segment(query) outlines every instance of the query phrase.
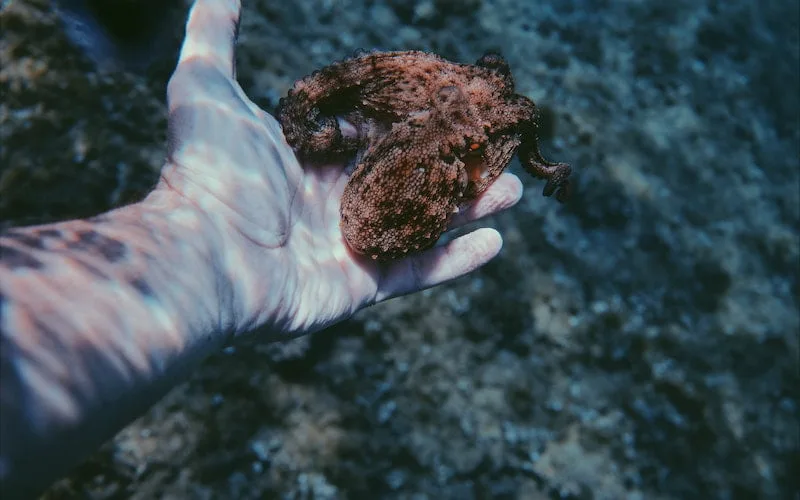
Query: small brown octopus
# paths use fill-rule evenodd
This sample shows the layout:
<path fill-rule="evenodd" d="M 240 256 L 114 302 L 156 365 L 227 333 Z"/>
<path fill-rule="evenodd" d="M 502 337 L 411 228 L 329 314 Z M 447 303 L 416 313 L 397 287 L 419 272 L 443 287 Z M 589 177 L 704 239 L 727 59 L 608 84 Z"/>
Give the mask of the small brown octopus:
<path fill-rule="evenodd" d="M 279 106 L 279 117 L 286 139 L 301 159 L 316 162 L 332 161 L 356 154 L 355 168 L 346 186 L 341 200 L 340 227 L 351 250 L 378 260 L 395 259 L 433 246 L 461 206 L 479 196 L 505 169 L 516 151 L 524 168 L 535 177 L 547 180 L 543 193 L 564 202 L 568 195 L 570 168 L 567 164 L 547 162 L 540 154 L 536 134 L 536 107 L 530 99 L 514 92 L 514 82 L 507 62 L 498 54 L 486 54 L 473 65 L 452 63 L 434 54 L 416 51 L 366 53 L 332 64 L 296 82 Z"/>

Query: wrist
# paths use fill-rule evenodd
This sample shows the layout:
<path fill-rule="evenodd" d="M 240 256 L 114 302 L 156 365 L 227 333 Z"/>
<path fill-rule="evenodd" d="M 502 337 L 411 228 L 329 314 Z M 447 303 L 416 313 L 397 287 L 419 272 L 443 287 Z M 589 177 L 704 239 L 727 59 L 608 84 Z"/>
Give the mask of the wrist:
<path fill-rule="evenodd" d="M 169 286 L 173 285 L 172 294 L 177 301 L 181 297 L 194 297 L 198 307 L 193 316 L 184 318 L 190 331 L 197 335 L 211 335 L 225 337 L 235 330 L 234 313 L 232 305 L 234 292 L 232 283 L 227 280 L 221 270 L 224 259 L 224 235 L 219 223 L 211 213 L 199 206 L 190 199 L 162 182 L 142 201 L 130 207 L 130 213 L 126 213 L 127 206 L 114 213 L 121 222 L 132 219 L 141 224 L 152 234 L 161 234 L 158 256 L 150 263 L 161 268 Z"/>
<path fill-rule="evenodd" d="M 170 183 L 164 180 L 142 203 L 146 211 L 152 211 L 178 234 L 186 235 L 180 239 L 186 245 L 191 245 L 204 265 L 203 269 L 182 269 L 183 273 L 210 272 L 215 300 L 218 324 L 214 331 L 225 336 L 225 342 L 233 342 L 258 327 L 260 337 L 278 337 L 285 329 L 279 311 L 283 302 L 280 290 L 286 274 L 286 266 L 281 261 L 281 244 L 272 244 L 254 236 L 231 206 L 193 184 L 168 165 Z"/>

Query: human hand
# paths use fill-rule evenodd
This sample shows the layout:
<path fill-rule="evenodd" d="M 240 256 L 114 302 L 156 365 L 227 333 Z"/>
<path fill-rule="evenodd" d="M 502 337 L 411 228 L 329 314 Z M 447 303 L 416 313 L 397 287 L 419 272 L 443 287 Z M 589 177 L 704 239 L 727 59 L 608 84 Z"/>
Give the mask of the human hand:
<path fill-rule="evenodd" d="M 158 189 L 176 192 L 208 217 L 214 228 L 209 242 L 214 248 L 218 269 L 230 286 L 220 293 L 221 314 L 226 318 L 224 327 L 240 334 L 266 324 L 273 334 L 272 340 L 316 331 L 352 315 L 357 310 L 380 301 L 428 288 L 469 273 L 497 255 L 503 242 L 496 230 L 484 227 L 442 245 L 391 263 L 379 263 L 349 251 L 339 229 L 340 198 L 348 178 L 344 164 L 301 165 L 286 142 L 276 120 L 251 102 L 235 80 L 234 50 L 241 5 L 239 0 L 196 0 L 188 20 L 186 36 L 177 67 L 168 86 L 169 128 L 169 153 Z M 522 185 L 516 176 L 504 173 L 480 198 L 454 218 L 451 229 L 515 205 L 522 195 Z"/>

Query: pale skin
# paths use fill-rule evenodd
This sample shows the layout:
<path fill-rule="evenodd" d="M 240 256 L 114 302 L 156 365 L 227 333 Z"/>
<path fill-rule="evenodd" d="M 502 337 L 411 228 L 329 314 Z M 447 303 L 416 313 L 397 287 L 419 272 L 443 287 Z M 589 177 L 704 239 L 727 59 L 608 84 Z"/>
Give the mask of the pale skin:
<path fill-rule="evenodd" d="M 241 2 L 232 0 L 197 0 L 192 8 L 178 65 L 168 85 L 169 133 L 168 155 L 158 185 L 144 200 L 91 219 L 14 229 L 0 238 L 0 490 L 11 499 L 35 495 L 145 411 L 205 358 L 225 345 L 245 339 L 270 342 L 319 331 L 372 304 L 441 284 L 469 273 L 495 257 L 503 246 L 500 234 L 484 227 L 415 256 L 380 265 L 347 249 L 339 229 L 339 201 L 348 177 L 343 165 L 301 165 L 285 141 L 277 121 L 249 100 L 235 80 L 234 49 Z M 505 174 L 454 219 L 453 228 L 512 207 L 521 198 L 522 186 L 516 175 Z"/>

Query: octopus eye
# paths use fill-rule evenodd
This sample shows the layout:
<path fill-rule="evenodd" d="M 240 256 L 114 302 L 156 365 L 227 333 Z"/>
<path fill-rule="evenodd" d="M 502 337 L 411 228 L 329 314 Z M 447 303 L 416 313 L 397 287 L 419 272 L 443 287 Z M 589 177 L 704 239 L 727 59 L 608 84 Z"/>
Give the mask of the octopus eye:
<path fill-rule="evenodd" d="M 494 71 L 501 75 L 504 75 L 510 73 L 510 69 L 508 64 L 505 60 L 499 53 L 487 52 L 476 62 L 476 65 L 481 66 Z"/>
<path fill-rule="evenodd" d="M 514 86 L 514 81 L 508 64 L 500 54 L 488 52 L 476 62 L 476 65 L 489 69 L 496 74 L 502 79 L 509 90 L 513 90 Z"/>

